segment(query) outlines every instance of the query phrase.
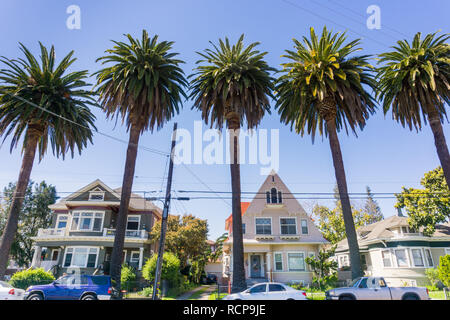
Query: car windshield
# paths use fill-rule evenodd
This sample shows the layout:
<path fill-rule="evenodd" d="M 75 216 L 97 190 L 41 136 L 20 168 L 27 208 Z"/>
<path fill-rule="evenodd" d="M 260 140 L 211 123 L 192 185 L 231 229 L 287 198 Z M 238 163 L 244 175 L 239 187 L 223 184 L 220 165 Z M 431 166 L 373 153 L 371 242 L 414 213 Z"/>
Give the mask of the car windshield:
<path fill-rule="evenodd" d="M 13 288 L 13 286 L 12 286 L 8 283 L 4 281 L 0 281 L 0 287 L 11 288 Z"/>
<path fill-rule="evenodd" d="M 354 279 L 350 285 L 350 287 L 356 287 L 357 284 L 361 278 L 362 277 L 357 277 L 359 278 Z"/>

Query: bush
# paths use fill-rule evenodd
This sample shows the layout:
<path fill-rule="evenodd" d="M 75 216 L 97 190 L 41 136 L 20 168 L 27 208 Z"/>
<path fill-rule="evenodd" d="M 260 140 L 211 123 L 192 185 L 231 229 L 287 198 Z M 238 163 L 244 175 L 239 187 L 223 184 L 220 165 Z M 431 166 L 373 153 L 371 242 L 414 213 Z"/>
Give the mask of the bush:
<path fill-rule="evenodd" d="M 425 270 L 425 273 L 430 283 L 430 288 L 431 288 L 435 289 L 430 291 L 436 291 L 439 281 L 439 274 L 438 269 L 434 268 L 430 268 Z"/>
<path fill-rule="evenodd" d="M 161 280 L 167 280 L 171 286 L 178 286 L 180 282 L 180 260 L 173 254 L 169 252 L 165 252 L 163 256 L 162 270 L 161 275 Z M 144 279 L 145 279 L 153 283 L 156 269 L 157 258 L 157 254 L 155 254 L 149 259 L 148 259 L 143 268 L 142 272 Z"/>
<path fill-rule="evenodd" d="M 439 279 L 448 289 L 450 286 L 450 255 L 444 255 L 446 256 L 441 256 L 440 259 L 439 266 L 437 267 Z"/>
<path fill-rule="evenodd" d="M 136 279 L 137 277 L 135 271 L 134 273 L 134 269 L 127 264 L 122 265 L 121 276 L 121 285 L 122 289 L 129 291 L 135 288 L 136 288 Z"/>
<path fill-rule="evenodd" d="M 151 287 L 147 287 L 143 288 L 143 290 L 139 292 L 139 295 L 141 295 L 145 297 L 149 297 L 152 296 L 153 290 L 153 288 Z"/>
<path fill-rule="evenodd" d="M 43 268 L 39 268 L 35 269 L 29 269 L 17 272 L 12 276 L 10 282 L 9 282 L 12 286 L 16 288 L 25 289 L 32 285 L 48 284 L 55 280 L 54 276 L 50 272 L 46 272 Z"/>

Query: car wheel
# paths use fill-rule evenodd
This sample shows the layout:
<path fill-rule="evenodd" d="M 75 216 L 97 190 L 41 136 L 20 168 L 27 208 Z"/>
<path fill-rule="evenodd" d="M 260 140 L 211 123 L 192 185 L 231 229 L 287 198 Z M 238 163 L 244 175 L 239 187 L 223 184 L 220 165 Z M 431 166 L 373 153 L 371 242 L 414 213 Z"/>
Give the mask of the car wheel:
<path fill-rule="evenodd" d="M 343 296 L 338 298 L 340 299 L 338 300 L 355 300 L 353 297 L 349 296 Z"/>
<path fill-rule="evenodd" d="M 83 300 L 97 300 L 97 299 L 94 295 L 88 294 L 84 296 L 80 299 Z"/>
<path fill-rule="evenodd" d="M 421 300 L 415 295 L 407 295 L 403 297 L 403 300 Z"/>
<path fill-rule="evenodd" d="M 27 299 L 28 300 L 43 300 L 43 296 L 40 294 L 38 293 L 34 293 L 30 295 Z"/>
<path fill-rule="evenodd" d="M 287 300 L 289 301 L 290 300 L 296 300 L 292 298 L 288 298 Z"/>

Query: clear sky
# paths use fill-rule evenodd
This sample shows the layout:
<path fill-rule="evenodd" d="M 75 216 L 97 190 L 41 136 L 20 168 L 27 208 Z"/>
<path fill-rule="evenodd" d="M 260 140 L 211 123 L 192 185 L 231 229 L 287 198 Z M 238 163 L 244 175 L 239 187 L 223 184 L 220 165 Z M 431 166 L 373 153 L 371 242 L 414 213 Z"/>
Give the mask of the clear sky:
<path fill-rule="evenodd" d="M 209 47 L 208 41 L 227 36 L 234 41 L 244 32 L 246 43 L 261 41 L 260 49 L 268 51 L 267 62 L 277 68 L 285 60 L 280 57 L 286 49 L 292 49 L 292 38 L 300 39 L 309 32 L 310 25 L 320 31 L 325 24 L 335 31 L 348 31 L 349 38 L 362 38 L 363 54 L 377 54 L 385 51 L 399 39 L 406 38 L 411 39 L 416 32 L 429 33 L 439 30 L 449 32 L 449 20 L 450 4 L 448 0 L 411 1 L 365 0 L 244 0 L 237 1 L 189 0 L 148 1 L 20 0 L 1 0 L 0 5 L 0 55 L 12 58 L 20 56 L 17 42 L 21 42 L 37 54 L 39 40 L 48 46 L 55 44 L 57 59 L 75 49 L 76 61 L 72 68 L 96 71 L 100 66 L 94 61 L 113 45 L 110 40 L 123 40 L 126 32 L 139 37 L 143 28 L 165 40 L 175 41 L 174 49 L 186 63 L 182 66 L 186 73 L 190 74 L 198 57 L 195 52 Z M 408 131 L 379 110 L 369 120 L 365 129 L 356 136 L 339 134 L 350 192 L 364 192 L 367 184 L 376 192 L 399 192 L 403 185 L 417 187 L 423 174 L 439 165 L 430 128 L 426 125 L 420 133 Z M 93 144 L 72 159 L 58 160 L 49 152 L 41 163 L 35 162 L 31 178 L 35 181 L 45 180 L 56 186 L 61 195 L 76 190 L 98 178 L 113 188 L 120 187 L 125 159 L 126 145 L 96 134 Z M 280 129 L 280 175 L 292 192 L 332 192 L 335 182 L 334 172 L 328 141 L 317 138 L 313 145 L 309 136 L 302 138 L 280 123 L 276 111 L 262 119 L 261 129 Z M 222 191 L 231 191 L 229 165 L 189 165 L 189 167 L 175 166 L 173 190 L 208 190 L 188 171 L 190 170 L 212 189 Z M 224 232 L 224 220 L 230 213 L 231 200 L 207 200 L 173 201 L 171 213 L 190 213 L 209 220 L 210 238 L 214 239 Z M 133 189 L 137 191 L 161 190 L 166 158 L 140 149 L 138 156 Z M 143 146 L 168 151 L 173 121 L 177 121 L 179 127 L 193 131 L 194 120 L 200 120 L 200 114 L 191 109 L 192 102 L 186 101 L 180 114 L 159 131 L 144 134 L 140 141 Z M 9 139 L 0 147 L 0 188 L 17 179 L 21 161 L 20 148 L 9 152 Z M 256 192 L 265 177 L 260 175 L 260 166 L 247 164 L 241 167 L 242 191 Z M 103 112 L 95 110 L 98 130 L 127 141 L 128 136 L 124 127 L 111 121 L 106 121 Z M 366 25 L 367 7 L 374 4 L 381 8 L 381 30 L 369 30 Z M 67 9 L 71 4 L 81 7 L 81 30 L 70 30 L 66 27 Z M 394 199 L 378 199 L 385 217 L 395 214 Z M 300 200 L 306 210 L 310 209 L 315 200 Z M 450 140 L 449 124 L 444 123 L 444 132 Z M 322 200 L 317 202 L 329 205 L 329 201 Z"/>

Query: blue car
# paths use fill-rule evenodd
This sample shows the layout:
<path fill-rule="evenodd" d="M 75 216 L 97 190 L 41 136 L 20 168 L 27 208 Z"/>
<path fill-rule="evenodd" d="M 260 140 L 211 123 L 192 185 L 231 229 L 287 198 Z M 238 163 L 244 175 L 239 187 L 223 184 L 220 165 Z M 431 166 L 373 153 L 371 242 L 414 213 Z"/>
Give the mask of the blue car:
<path fill-rule="evenodd" d="M 28 287 L 24 295 L 24 299 L 29 300 L 110 300 L 114 292 L 111 286 L 111 280 L 110 276 L 70 275 L 66 275 L 47 285 L 37 285 Z"/>

